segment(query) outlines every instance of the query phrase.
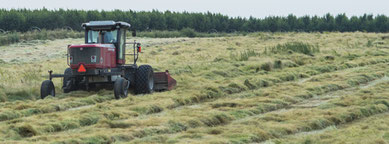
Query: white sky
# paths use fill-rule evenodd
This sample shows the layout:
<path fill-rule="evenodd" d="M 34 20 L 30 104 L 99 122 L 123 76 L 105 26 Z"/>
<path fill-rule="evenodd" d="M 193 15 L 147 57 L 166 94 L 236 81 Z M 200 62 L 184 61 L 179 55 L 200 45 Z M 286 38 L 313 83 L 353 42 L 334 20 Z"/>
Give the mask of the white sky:
<path fill-rule="evenodd" d="M 289 14 L 293 14 L 298 16 L 311 15 L 315 15 L 322 16 L 327 13 L 335 14 L 344 13 L 349 16 L 359 16 L 365 13 L 374 15 L 381 14 L 389 15 L 389 0 L 307 0 L 0 0 L 0 7 L 8 9 L 15 8 L 20 8 L 39 9 L 45 7 L 49 9 L 57 9 L 62 8 L 66 9 L 103 10 L 111 10 L 116 9 L 125 10 L 148 11 L 155 9 L 162 11 L 168 10 L 182 12 L 182 11 L 197 12 L 205 12 L 209 11 L 215 13 L 221 13 L 229 16 L 236 17 L 236 16 L 247 17 L 251 16 L 261 18 L 268 16 L 285 16 Z"/>

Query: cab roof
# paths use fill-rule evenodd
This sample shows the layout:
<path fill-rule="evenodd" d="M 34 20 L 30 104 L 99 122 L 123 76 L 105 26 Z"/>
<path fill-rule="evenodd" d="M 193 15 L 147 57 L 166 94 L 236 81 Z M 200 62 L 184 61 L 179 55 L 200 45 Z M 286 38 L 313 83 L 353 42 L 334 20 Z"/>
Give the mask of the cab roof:
<path fill-rule="evenodd" d="M 118 21 L 120 22 L 110 21 L 91 21 L 88 23 L 83 23 L 82 25 L 83 29 L 88 30 L 112 30 L 120 28 L 124 28 L 126 29 L 130 28 L 131 25 L 129 23 Z"/>

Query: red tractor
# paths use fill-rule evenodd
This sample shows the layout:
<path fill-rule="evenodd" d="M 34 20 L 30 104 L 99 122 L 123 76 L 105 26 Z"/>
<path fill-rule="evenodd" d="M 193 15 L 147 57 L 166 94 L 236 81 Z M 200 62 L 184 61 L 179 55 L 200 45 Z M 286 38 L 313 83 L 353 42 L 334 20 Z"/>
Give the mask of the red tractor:
<path fill-rule="evenodd" d="M 69 66 L 64 72 L 64 74 L 52 74 L 52 71 L 49 71 L 49 80 L 42 81 L 41 90 L 41 98 L 43 99 L 49 95 L 55 96 L 55 89 L 51 78 L 62 77 L 63 79 L 63 84 L 62 88 L 64 93 L 66 93 L 77 90 L 90 90 L 90 88 L 100 84 L 113 84 L 113 87 L 115 98 L 118 99 L 127 97 L 130 86 L 133 87 L 136 94 L 142 94 L 151 93 L 155 91 L 171 90 L 176 85 L 176 81 L 171 77 L 168 71 L 154 73 L 153 68 L 149 65 L 142 65 L 138 67 L 137 62 L 139 54 L 141 51 L 141 45 L 135 41 L 132 43 L 126 43 L 126 33 L 131 25 L 125 22 L 103 21 L 90 21 L 92 22 L 82 24 L 82 26 L 85 31 L 85 44 L 75 45 L 68 45 L 67 61 Z M 126 64 L 125 55 L 129 55 L 133 56 L 133 64 Z M 130 44 L 133 48 L 130 54 L 126 54 L 126 46 Z M 136 36 L 135 30 L 131 35 Z"/>

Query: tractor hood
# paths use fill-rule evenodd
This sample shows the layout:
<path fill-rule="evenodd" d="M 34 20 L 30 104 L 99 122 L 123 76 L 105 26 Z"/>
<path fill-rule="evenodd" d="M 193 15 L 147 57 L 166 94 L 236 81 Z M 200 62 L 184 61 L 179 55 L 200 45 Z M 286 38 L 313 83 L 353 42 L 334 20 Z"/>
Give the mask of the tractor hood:
<path fill-rule="evenodd" d="M 81 44 L 79 45 L 69 45 L 68 50 L 69 58 L 68 60 L 71 68 L 74 69 L 78 69 L 81 65 L 85 66 L 86 69 L 107 68 L 112 68 L 116 67 L 116 53 L 115 46 L 112 44 Z"/>

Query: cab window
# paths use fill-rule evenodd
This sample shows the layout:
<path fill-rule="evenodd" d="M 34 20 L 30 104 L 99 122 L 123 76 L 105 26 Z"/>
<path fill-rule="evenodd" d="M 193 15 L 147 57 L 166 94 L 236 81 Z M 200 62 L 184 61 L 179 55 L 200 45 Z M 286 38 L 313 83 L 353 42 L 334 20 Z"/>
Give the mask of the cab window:
<path fill-rule="evenodd" d="M 97 31 L 89 30 L 88 33 L 87 43 L 116 43 L 117 41 L 117 30 L 109 31 Z"/>
<path fill-rule="evenodd" d="M 125 33 L 126 31 L 125 30 L 121 30 L 120 36 L 121 34 L 120 38 L 119 49 L 119 59 L 123 59 L 124 54 L 125 50 L 124 52 L 125 46 Z"/>

